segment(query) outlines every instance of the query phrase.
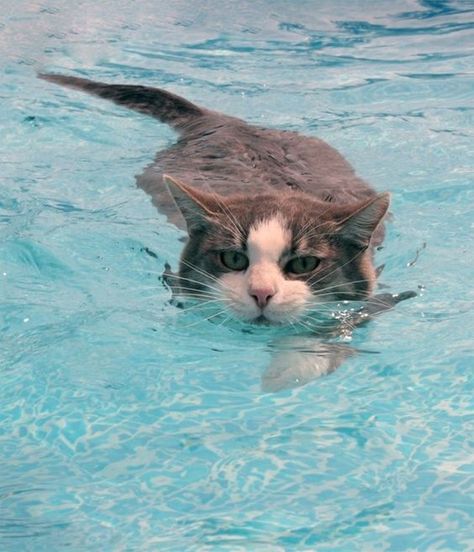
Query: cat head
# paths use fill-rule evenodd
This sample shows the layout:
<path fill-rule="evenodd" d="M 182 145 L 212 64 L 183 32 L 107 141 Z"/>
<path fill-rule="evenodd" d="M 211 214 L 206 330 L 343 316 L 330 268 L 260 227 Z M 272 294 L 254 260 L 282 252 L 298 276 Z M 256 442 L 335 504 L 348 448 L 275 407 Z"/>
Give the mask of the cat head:
<path fill-rule="evenodd" d="M 310 312 L 331 301 L 350 300 L 361 300 L 369 296 L 376 281 L 370 247 L 372 236 L 386 213 L 389 205 L 389 194 L 374 195 L 371 199 L 347 206 L 324 201 L 301 192 L 256 195 L 237 195 L 225 197 L 201 191 L 166 175 L 165 182 L 186 222 L 189 238 L 182 254 L 179 272 L 172 287 L 185 296 L 220 302 L 232 317 L 246 322 L 281 324 L 297 322 Z"/>

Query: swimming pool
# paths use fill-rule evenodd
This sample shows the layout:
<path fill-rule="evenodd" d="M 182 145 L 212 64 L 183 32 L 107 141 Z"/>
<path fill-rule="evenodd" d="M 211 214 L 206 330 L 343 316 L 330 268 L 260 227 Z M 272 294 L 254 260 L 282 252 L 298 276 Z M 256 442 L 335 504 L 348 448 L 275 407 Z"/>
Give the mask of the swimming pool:
<path fill-rule="evenodd" d="M 1 92 L 0 285 L 1 300 L 0 397 L 0 550 L 319 550 L 468 550 L 473 548 L 472 420 L 472 246 L 474 82 L 474 9 L 471 1 L 281 1 L 225 2 L 114 1 L 69 3 L 64 0 L 33 2 L 21 0 L 4 9 L 0 20 Z M 386 265 L 380 282 L 390 291 L 417 290 L 420 294 L 354 332 L 349 344 L 364 351 L 350 358 L 332 375 L 270 394 L 261 388 L 271 352 L 269 332 L 249 333 L 198 319 L 169 304 L 169 293 L 159 280 L 166 261 L 176 266 L 183 235 L 154 210 L 145 194 L 135 187 L 134 178 L 174 136 L 163 124 L 100 101 L 35 79 L 38 68 L 111 81 L 163 86 L 197 102 L 256 123 L 318 135 L 337 147 L 377 190 L 391 190 L 393 219 L 377 262 Z"/>

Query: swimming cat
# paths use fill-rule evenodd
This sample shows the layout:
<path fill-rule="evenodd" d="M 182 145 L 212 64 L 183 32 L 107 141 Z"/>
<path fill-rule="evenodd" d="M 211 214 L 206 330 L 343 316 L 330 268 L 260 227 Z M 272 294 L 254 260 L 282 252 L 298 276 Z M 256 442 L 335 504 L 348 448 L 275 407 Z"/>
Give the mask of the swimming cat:
<path fill-rule="evenodd" d="M 325 304 L 344 299 L 365 300 L 362 310 L 354 312 L 340 325 L 317 328 L 318 336 L 332 337 L 341 335 L 341 327 L 353 327 L 417 294 L 413 292 L 373 294 L 376 277 L 372 258 L 373 248 L 383 242 L 383 223 L 389 204 L 389 194 L 378 194 L 355 174 L 348 162 L 333 148 L 321 140 L 291 132 L 256 127 L 238 119 L 203 108 L 169 92 L 145 86 L 104 84 L 81 78 L 42 73 L 41 79 L 85 91 L 156 118 L 172 127 L 179 135 L 178 142 L 158 153 L 153 164 L 137 177 L 137 185 L 150 195 L 154 204 L 176 225 L 187 228 L 189 237 L 182 253 L 179 274 L 166 273 L 166 280 L 176 294 L 211 302 L 220 301 L 233 318 L 257 324 L 298 324 L 313 334 L 315 329 L 310 313 L 324 308 Z M 306 335 L 289 335 L 270 342 L 271 360 L 261 379 L 264 391 L 275 391 L 304 384 L 319 376 L 333 371 L 348 357 L 358 352 L 348 345 Z"/>
<path fill-rule="evenodd" d="M 232 317 L 249 323 L 282 324 L 303 322 L 309 314 L 330 301 L 367 299 L 373 291 L 376 278 L 373 262 L 373 248 L 383 240 L 383 221 L 389 206 L 389 194 L 376 192 L 356 175 L 349 163 L 333 148 L 318 138 L 303 136 L 295 132 L 263 128 L 246 123 L 242 120 L 201 107 L 165 90 L 144 86 L 99 83 L 83 78 L 53 74 L 40 74 L 45 80 L 84 91 L 153 117 L 170 126 L 180 135 L 176 143 L 156 156 L 155 162 L 137 177 L 137 185 L 150 195 L 154 204 L 174 223 L 187 228 L 189 238 L 183 250 L 178 275 L 168 277 L 175 291 L 186 296 L 221 301 Z"/>

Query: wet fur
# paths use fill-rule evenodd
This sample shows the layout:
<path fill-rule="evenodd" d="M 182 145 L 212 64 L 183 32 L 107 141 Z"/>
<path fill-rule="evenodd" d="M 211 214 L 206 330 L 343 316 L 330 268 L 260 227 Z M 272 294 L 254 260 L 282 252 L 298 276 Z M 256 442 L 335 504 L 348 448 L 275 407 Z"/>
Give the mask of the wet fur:
<path fill-rule="evenodd" d="M 85 91 L 118 104 L 152 116 L 169 125 L 179 134 L 177 142 L 167 149 L 158 153 L 153 164 L 137 177 L 137 185 L 150 195 L 154 204 L 176 225 L 184 227 L 183 213 L 186 209 L 186 200 L 171 194 L 163 184 L 163 175 L 169 173 L 202 194 L 202 201 L 213 216 L 197 216 L 194 221 L 191 207 L 186 221 L 190 237 L 183 251 L 180 275 L 175 284 L 185 281 L 188 291 L 204 291 L 208 283 L 201 273 L 206 272 L 218 277 L 225 270 L 209 252 L 227 247 L 245 248 L 246 232 L 258 221 L 282 212 L 292 236 L 292 248 L 296 251 L 304 248 L 323 252 L 324 261 L 310 284 L 314 292 L 333 286 L 332 299 L 362 299 L 372 292 L 376 278 L 372 260 L 372 248 L 383 240 L 383 224 L 379 224 L 388 206 L 388 198 L 381 202 L 373 189 L 356 175 L 347 161 L 333 148 L 321 140 L 291 132 L 257 127 L 238 119 L 203 108 L 164 90 L 143 86 L 98 83 L 86 79 L 59 75 L 42 74 L 41 79 Z M 372 201 L 381 203 L 368 236 L 361 237 L 354 215 Z M 236 232 L 234 220 L 243 232 Z"/>
<path fill-rule="evenodd" d="M 173 222 L 185 226 L 174 203 L 162 185 L 162 174 L 170 174 L 198 189 L 209 191 L 226 196 L 236 193 L 255 195 L 293 191 L 302 191 L 323 201 L 341 205 L 369 199 L 375 197 L 375 191 L 365 182 L 356 176 L 352 167 L 336 150 L 318 138 L 303 136 L 295 132 L 257 127 L 239 119 L 199 107 L 169 92 L 156 88 L 134 85 L 121 85 L 98 83 L 83 78 L 41 73 L 40 78 L 59 84 L 84 91 L 145 114 L 150 115 L 171 126 L 179 133 L 178 141 L 170 147 L 157 153 L 155 160 L 137 179 L 138 186 L 148 193 L 160 211 L 170 214 Z M 381 231 L 375 241 L 382 241 Z"/>

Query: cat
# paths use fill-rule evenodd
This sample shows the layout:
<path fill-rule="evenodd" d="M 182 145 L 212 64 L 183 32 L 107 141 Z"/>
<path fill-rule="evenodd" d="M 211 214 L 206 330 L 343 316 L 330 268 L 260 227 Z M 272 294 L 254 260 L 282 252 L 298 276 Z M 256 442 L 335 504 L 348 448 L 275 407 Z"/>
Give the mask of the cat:
<path fill-rule="evenodd" d="M 182 252 L 178 274 L 166 271 L 165 280 L 177 296 L 222 304 L 230 318 L 256 325 L 299 325 L 304 329 L 312 329 L 312 313 L 324 310 L 334 302 L 348 300 L 365 301 L 365 306 L 344 322 L 351 328 L 366 322 L 375 315 L 416 294 L 412 292 L 373 295 L 377 275 L 373 262 L 373 249 L 382 243 L 390 197 L 388 193 L 378 193 L 357 175 L 343 156 L 322 140 L 289 131 L 263 128 L 249 124 L 240 119 L 204 108 L 165 90 L 140 85 L 108 84 L 77 77 L 43 73 L 38 76 L 47 81 L 83 91 L 153 117 L 171 126 L 178 134 L 178 142 L 156 155 L 155 161 L 137 179 L 137 185 L 151 196 L 152 202 L 176 226 L 187 229 L 188 238 Z M 356 352 L 351 346 L 302 337 L 278 340 L 269 366 L 262 378 L 262 386 L 268 392 L 303 384 L 338 367 L 344 359 Z M 331 326 L 325 335 L 340 335 Z"/>
<path fill-rule="evenodd" d="M 81 90 L 154 117 L 171 126 L 179 135 L 178 141 L 169 148 L 158 153 L 155 162 L 137 180 L 138 186 L 151 195 L 153 202 L 174 224 L 186 226 L 189 237 L 183 251 L 178 274 L 171 281 L 176 292 L 186 296 L 220 299 L 234 319 L 257 324 L 287 324 L 303 320 L 306 314 L 331 301 L 367 299 L 373 291 L 376 277 L 373 262 L 373 247 L 381 243 L 383 236 L 383 221 L 389 206 L 389 194 L 376 192 L 355 174 L 348 162 L 333 148 L 321 140 L 293 132 L 262 128 L 248 124 L 242 120 L 200 107 L 172 93 L 153 87 L 102 83 L 82 78 L 52 74 L 39 74 L 45 80 Z"/>

